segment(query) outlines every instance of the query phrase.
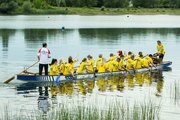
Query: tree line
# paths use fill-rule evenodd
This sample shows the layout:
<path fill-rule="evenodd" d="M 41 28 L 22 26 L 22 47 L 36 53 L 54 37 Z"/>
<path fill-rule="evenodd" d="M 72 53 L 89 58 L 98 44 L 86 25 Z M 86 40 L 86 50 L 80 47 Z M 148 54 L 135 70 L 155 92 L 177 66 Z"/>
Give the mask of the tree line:
<path fill-rule="evenodd" d="M 3 13 L 8 13 L 14 11 L 18 9 L 20 10 L 22 9 L 27 12 L 32 8 L 39 9 L 47 9 L 53 7 L 87 7 L 89 8 L 94 7 L 98 7 L 117 8 L 125 8 L 130 6 L 131 3 L 135 8 L 139 7 L 146 8 L 180 8 L 180 0 L 0 0 L 0 12 Z"/>

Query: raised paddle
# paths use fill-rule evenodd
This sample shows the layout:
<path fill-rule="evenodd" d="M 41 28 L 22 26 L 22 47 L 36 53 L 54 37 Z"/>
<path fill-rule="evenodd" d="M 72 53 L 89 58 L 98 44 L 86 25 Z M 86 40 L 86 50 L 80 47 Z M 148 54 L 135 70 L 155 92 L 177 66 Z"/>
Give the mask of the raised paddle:
<path fill-rule="evenodd" d="M 24 72 L 25 71 L 26 71 L 33 66 L 39 62 L 40 61 L 37 61 L 31 65 L 24 70 L 19 73 L 20 74 Z M 14 79 L 15 79 L 15 75 L 5 81 L 4 84 L 7 84 Z"/>

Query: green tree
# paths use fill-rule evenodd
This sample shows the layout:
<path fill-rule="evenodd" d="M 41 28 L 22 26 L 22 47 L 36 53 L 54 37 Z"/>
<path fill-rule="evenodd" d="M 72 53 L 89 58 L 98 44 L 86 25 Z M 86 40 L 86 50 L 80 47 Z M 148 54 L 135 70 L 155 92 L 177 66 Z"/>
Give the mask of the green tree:
<path fill-rule="evenodd" d="M 80 3 L 80 7 L 84 7 L 84 6 L 88 7 L 92 7 L 97 5 L 97 0 L 80 0 L 79 3 Z"/>
<path fill-rule="evenodd" d="M 101 7 L 105 4 L 104 3 L 103 1 L 105 0 L 98 0 L 97 3 L 97 7 Z"/>
<path fill-rule="evenodd" d="M 40 9 L 47 7 L 46 6 L 46 1 L 44 0 L 33 0 L 33 4 L 35 8 Z"/>
<path fill-rule="evenodd" d="M 180 0 L 169 0 L 169 7 L 176 8 L 180 8 Z"/>
<path fill-rule="evenodd" d="M 110 0 L 112 1 L 108 0 L 103 0 L 105 8 L 106 7 L 114 8 L 123 7 L 127 7 L 128 5 L 128 1 L 130 0 Z"/>
<path fill-rule="evenodd" d="M 29 1 L 25 1 L 22 6 L 23 7 L 23 11 L 26 13 L 31 13 L 32 9 L 31 8 L 31 2 Z"/>
<path fill-rule="evenodd" d="M 66 1 L 64 0 L 56 0 L 57 6 L 57 7 L 61 7 L 60 6 L 62 3 L 65 7 L 66 5 Z"/>
<path fill-rule="evenodd" d="M 136 7 L 141 7 L 148 8 L 155 7 L 159 7 L 160 4 L 158 4 L 162 2 L 158 0 L 133 0 L 133 6 Z"/>
<path fill-rule="evenodd" d="M 0 12 L 4 13 L 8 13 L 13 11 L 17 9 L 18 8 L 18 4 L 17 4 L 16 0 L 0 0 Z"/>

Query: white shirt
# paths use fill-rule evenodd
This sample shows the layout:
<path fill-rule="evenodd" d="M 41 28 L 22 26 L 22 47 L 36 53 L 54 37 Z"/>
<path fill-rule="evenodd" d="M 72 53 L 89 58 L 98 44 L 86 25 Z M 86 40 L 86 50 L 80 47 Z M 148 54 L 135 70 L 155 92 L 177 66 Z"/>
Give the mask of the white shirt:
<path fill-rule="evenodd" d="M 48 64 L 48 58 L 51 57 L 51 53 L 49 49 L 42 47 L 44 48 L 39 49 L 38 51 L 38 55 L 40 59 L 39 63 L 42 64 Z"/>

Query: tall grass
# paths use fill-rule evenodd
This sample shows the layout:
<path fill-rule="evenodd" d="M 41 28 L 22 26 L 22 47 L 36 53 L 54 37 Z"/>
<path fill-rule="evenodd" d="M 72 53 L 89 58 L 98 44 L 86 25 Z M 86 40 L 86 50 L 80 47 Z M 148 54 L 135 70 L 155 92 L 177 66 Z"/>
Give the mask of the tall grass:
<path fill-rule="evenodd" d="M 170 95 L 171 99 L 174 104 L 175 105 L 179 105 L 180 99 L 180 82 L 176 80 L 175 81 L 171 83 L 170 90 Z"/>
<path fill-rule="evenodd" d="M 1 113 L 0 116 L 2 116 L 2 120 L 152 120 L 159 119 L 159 115 L 161 107 L 156 107 L 161 105 L 160 104 L 150 99 L 142 102 L 135 102 L 130 104 L 130 103 L 127 99 L 124 103 L 124 101 L 117 101 L 110 104 L 105 104 L 104 107 L 100 107 L 96 104 L 94 103 L 90 104 L 78 103 L 79 104 L 66 102 L 57 105 L 57 107 L 52 109 L 47 113 L 42 113 L 35 111 L 34 112 L 30 114 L 21 112 L 14 115 L 13 115 L 7 111 L 11 110 L 6 107 Z"/>

